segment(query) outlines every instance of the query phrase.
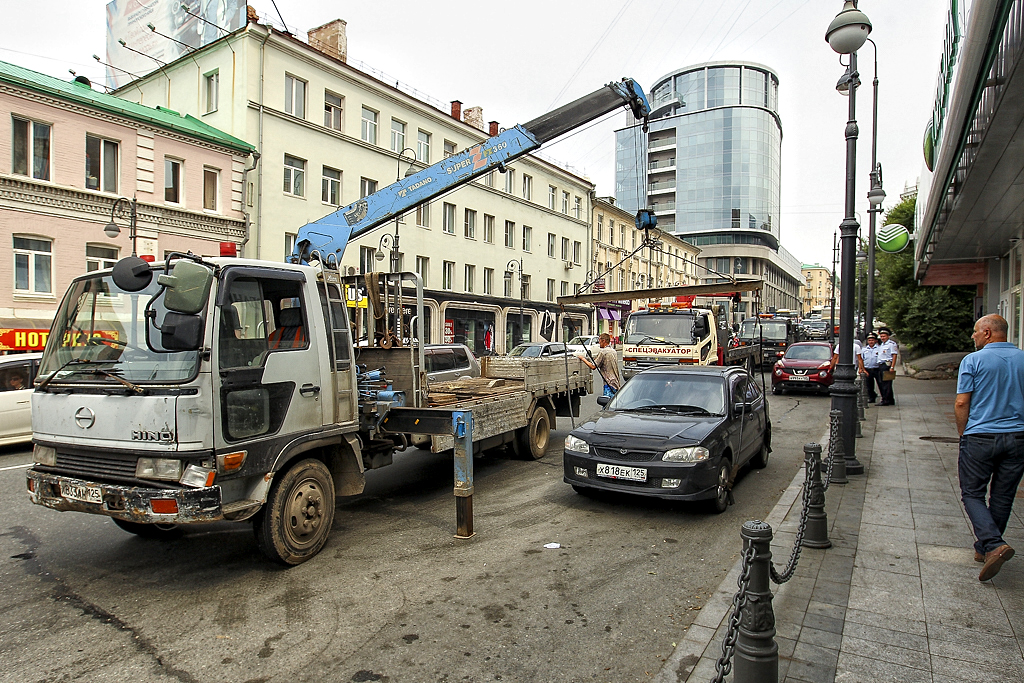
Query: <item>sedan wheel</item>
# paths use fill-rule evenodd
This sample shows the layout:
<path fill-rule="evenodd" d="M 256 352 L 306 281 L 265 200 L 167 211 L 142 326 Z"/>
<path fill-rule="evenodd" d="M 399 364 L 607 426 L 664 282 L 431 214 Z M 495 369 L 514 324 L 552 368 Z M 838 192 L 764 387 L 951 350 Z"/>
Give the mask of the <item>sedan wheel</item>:
<path fill-rule="evenodd" d="M 710 502 L 711 512 L 718 513 L 722 513 L 727 509 L 728 505 L 730 486 L 730 464 L 726 461 L 720 465 L 717 486 L 716 484 L 715 496 Z"/>

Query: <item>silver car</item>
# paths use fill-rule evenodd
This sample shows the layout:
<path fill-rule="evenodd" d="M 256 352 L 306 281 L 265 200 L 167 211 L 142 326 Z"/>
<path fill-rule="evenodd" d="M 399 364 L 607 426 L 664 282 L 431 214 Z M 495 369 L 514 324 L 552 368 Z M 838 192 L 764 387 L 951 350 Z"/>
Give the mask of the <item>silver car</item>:
<path fill-rule="evenodd" d="M 38 366 L 42 353 L 27 353 L 0 356 L 0 446 L 32 441 L 31 404 L 32 384 L 38 371 Z"/>
<path fill-rule="evenodd" d="M 462 377 L 478 377 L 482 374 L 479 361 L 471 350 L 465 344 L 438 344 L 424 346 L 425 368 L 429 381 L 439 382 L 456 380 Z"/>

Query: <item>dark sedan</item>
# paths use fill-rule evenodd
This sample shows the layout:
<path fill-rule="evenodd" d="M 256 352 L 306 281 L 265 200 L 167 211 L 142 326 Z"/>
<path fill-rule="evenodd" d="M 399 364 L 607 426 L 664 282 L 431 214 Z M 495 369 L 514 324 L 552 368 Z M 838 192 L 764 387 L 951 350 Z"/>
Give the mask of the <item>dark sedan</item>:
<path fill-rule="evenodd" d="M 647 370 L 630 379 L 612 399 L 597 399 L 605 407 L 567 435 L 564 448 L 564 480 L 579 492 L 595 489 L 681 500 L 707 500 L 712 510 L 720 513 L 727 508 L 729 491 L 739 469 L 748 463 L 757 468 L 766 467 L 770 451 L 771 429 L 766 400 L 759 385 L 742 367 L 660 367 Z"/>
<path fill-rule="evenodd" d="M 834 380 L 831 367 L 832 347 L 828 342 L 800 342 L 789 347 L 784 356 L 775 363 L 772 374 L 772 391 L 777 394 L 789 389 L 810 389 L 827 393 Z"/>

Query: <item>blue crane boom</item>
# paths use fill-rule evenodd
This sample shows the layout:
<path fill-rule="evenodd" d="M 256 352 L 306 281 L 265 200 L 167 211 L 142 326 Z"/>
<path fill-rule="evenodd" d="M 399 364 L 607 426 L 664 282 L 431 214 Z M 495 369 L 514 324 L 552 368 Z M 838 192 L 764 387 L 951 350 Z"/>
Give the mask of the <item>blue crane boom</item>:
<path fill-rule="evenodd" d="M 642 90 L 634 80 L 625 78 L 620 82 L 613 82 L 597 91 L 524 124 L 518 125 L 467 149 L 444 159 L 299 229 L 292 258 L 305 263 L 314 251 L 323 259 L 332 258 L 341 259 L 348 242 L 387 222 L 417 206 L 494 169 L 504 170 L 506 164 L 538 148 L 544 143 L 593 120 L 623 105 L 629 106 L 636 118 L 644 120 L 645 129 L 650 106 Z"/>

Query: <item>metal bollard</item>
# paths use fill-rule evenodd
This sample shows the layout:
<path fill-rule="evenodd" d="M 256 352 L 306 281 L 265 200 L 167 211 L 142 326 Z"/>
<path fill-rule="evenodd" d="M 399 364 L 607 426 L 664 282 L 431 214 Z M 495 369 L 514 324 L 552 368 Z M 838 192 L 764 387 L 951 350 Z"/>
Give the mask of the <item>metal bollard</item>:
<path fill-rule="evenodd" d="M 838 410 L 832 410 L 830 413 L 830 422 L 831 426 L 829 447 L 833 452 L 832 472 L 830 480 L 830 484 L 845 484 L 849 483 L 846 466 L 845 451 L 841 434 L 842 413 Z"/>
<path fill-rule="evenodd" d="M 831 543 L 828 537 L 827 515 L 824 510 L 825 494 L 821 476 L 821 457 L 822 449 L 820 444 L 812 443 L 805 445 L 804 450 L 808 486 L 809 490 L 805 503 L 808 509 L 805 535 L 800 543 L 805 547 L 823 549 L 831 547 Z"/>
<path fill-rule="evenodd" d="M 745 604 L 742 609 L 734 659 L 734 683 L 777 683 L 779 662 L 778 646 L 774 639 L 776 633 L 769 573 L 771 554 L 772 529 L 769 524 L 759 521 L 744 522 L 741 532 L 745 553 L 752 545 L 755 553 L 751 563 Z"/>

